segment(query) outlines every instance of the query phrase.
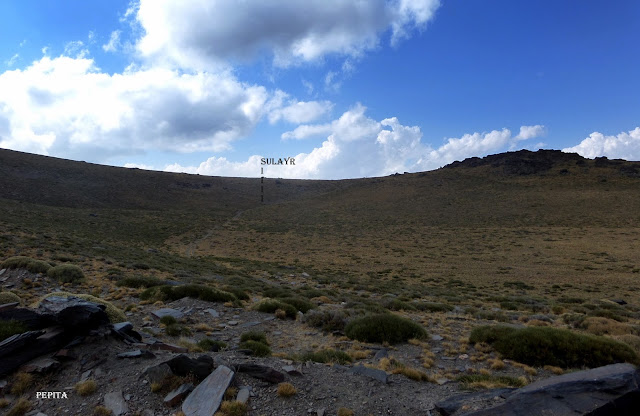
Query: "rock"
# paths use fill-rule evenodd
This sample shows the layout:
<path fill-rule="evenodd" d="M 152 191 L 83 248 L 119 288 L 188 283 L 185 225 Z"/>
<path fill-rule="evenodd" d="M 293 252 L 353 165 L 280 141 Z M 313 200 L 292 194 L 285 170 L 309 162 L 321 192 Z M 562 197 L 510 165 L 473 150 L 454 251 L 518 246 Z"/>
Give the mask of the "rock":
<path fill-rule="evenodd" d="M 51 358 L 45 357 L 41 357 L 22 366 L 19 370 L 28 373 L 45 374 L 54 371 L 59 368 L 60 364 L 59 362 Z"/>
<path fill-rule="evenodd" d="M 113 416 L 119 416 L 124 414 L 128 412 L 128 407 L 123 397 L 123 394 L 121 390 L 105 394 L 104 399 L 104 406 L 112 411 Z"/>
<path fill-rule="evenodd" d="M 54 354 L 53 358 L 63 361 L 68 361 L 77 359 L 77 357 L 71 350 L 64 348 L 65 349 L 61 349 L 57 352 Z"/>
<path fill-rule="evenodd" d="M 151 344 L 149 344 L 149 347 L 154 350 L 162 350 L 180 353 L 184 353 L 188 352 L 188 349 L 184 347 L 177 346 L 172 344 L 167 344 L 159 341 L 155 341 Z"/>
<path fill-rule="evenodd" d="M 180 376 L 185 376 L 192 373 L 199 381 L 205 378 L 213 371 L 214 363 L 212 357 L 205 355 L 200 356 L 198 359 L 193 359 L 183 354 L 181 354 L 164 363 L 170 367 L 173 374 Z"/>
<path fill-rule="evenodd" d="M 132 343 L 141 342 L 142 338 L 141 334 L 133 330 L 133 325 L 129 322 L 122 322 L 120 323 L 113 324 L 112 329 L 112 333 L 113 333 L 123 339 Z"/>
<path fill-rule="evenodd" d="M 379 381 L 383 383 L 388 383 L 388 376 L 386 372 L 381 370 L 370 368 L 360 365 L 351 368 L 350 372 L 353 374 L 359 374 Z"/>
<path fill-rule="evenodd" d="M 184 402 L 181 409 L 186 416 L 213 416 L 220 406 L 226 390 L 232 381 L 235 373 L 229 368 L 225 366 L 220 366 L 214 371 L 194 389 Z"/>
<path fill-rule="evenodd" d="M 236 400 L 244 404 L 246 404 L 248 401 L 250 397 L 250 391 L 247 387 L 244 387 L 240 388 L 237 395 Z"/>
<path fill-rule="evenodd" d="M 439 335 L 433 334 L 435 335 L 431 335 L 431 340 L 436 341 L 442 341 L 443 339 L 443 337 Z"/>
<path fill-rule="evenodd" d="M 231 326 L 235 326 L 238 325 L 238 321 L 232 320 L 230 321 L 229 322 L 228 320 L 227 325 Z"/>
<path fill-rule="evenodd" d="M 7 269 L 5 268 L 4 268 L 0 270 L 0 276 L 1 276 L 5 273 Z"/>
<path fill-rule="evenodd" d="M 287 374 L 294 376 L 302 376 L 301 368 L 297 368 L 291 365 L 287 365 L 287 366 L 282 367 L 283 371 L 287 372 Z"/>
<path fill-rule="evenodd" d="M 6 380 L 0 380 L 0 392 L 1 394 L 3 390 L 7 387 L 8 383 Z"/>
<path fill-rule="evenodd" d="M 162 308 L 160 309 L 152 312 L 152 315 L 159 319 L 163 318 L 165 316 L 170 316 L 176 319 L 181 319 L 184 315 L 183 313 L 175 309 L 169 308 Z"/>
<path fill-rule="evenodd" d="M 139 350 L 135 350 L 117 354 L 117 358 L 122 358 L 120 359 L 127 358 L 155 358 L 154 354 L 147 350 L 141 350 L 137 349 Z"/>
<path fill-rule="evenodd" d="M 612 302 L 617 303 L 617 304 L 622 306 L 627 304 L 627 302 L 625 300 L 621 299 L 611 299 Z"/>
<path fill-rule="evenodd" d="M 164 404 L 170 407 L 173 407 L 180 403 L 192 390 L 193 392 L 194 386 L 190 383 L 186 383 L 188 384 L 183 384 L 179 387 L 168 394 L 164 399 Z"/>
<path fill-rule="evenodd" d="M 51 352 L 55 351 L 65 344 L 68 336 L 65 332 L 63 328 L 57 327 L 48 328 L 44 331 L 31 331 L 21 334 L 14 335 L 0 342 L 0 376 L 6 375 L 32 359 Z"/>
<path fill-rule="evenodd" d="M 84 381 L 88 380 L 92 372 L 92 370 L 88 370 L 84 372 L 83 372 L 81 376 L 80 381 Z"/>
<path fill-rule="evenodd" d="M 379 360 L 388 357 L 388 353 L 387 349 L 383 348 L 379 349 L 374 356 L 374 359 Z"/>
<path fill-rule="evenodd" d="M 206 309 L 205 312 L 208 312 L 213 318 L 217 318 L 221 316 L 220 315 L 216 310 L 212 309 Z"/>
<path fill-rule="evenodd" d="M 316 415 L 319 416 L 325 416 L 326 412 L 326 409 L 324 408 L 320 408 L 322 409 L 317 410 Z"/>
<path fill-rule="evenodd" d="M 303 273 L 302 271 L 301 276 L 307 278 L 311 276 L 307 273 L 305 272 L 304 271 Z"/>
<path fill-rule="evenodd" d="M 272 383 L 278 383 L 283 382 L 285 378 L 284 374 L 270 367 L 260 365 L 256 364 L 244 363 L 232 365 L 236 372 L 245 373 L 252 377 L 266 381 Z"/>
<path fill-rule="evenodd" d="M 517 390 L 508 396 L 504 403 L 495 407 L 471 413 L 468 415 L 479 416 L 499 415 L 510 416 L 529 416 L 545 414 L 550 415 L 579 415 L 604 416 L 613 414 L 620 415 L 635 415 L 640 407 L 640 371 L 630 364 L 613 364 L 603 367 L 570 373 L 538 381 Z"/>
<path fill-rule="evenodd" d="M 154 366 L 146 368 L 143 373 L 149 381 L 151 383 L 160 383 L 166 377 L 172 374 L 171 368 L 165 363 L 161 363 L 161 364 Z"/>
<path fill-rule="evenodd" d="M 42 301 L 36 311 L 42 315 L 51 315 L 56 323 L 75 334 L 83 334 L 88 332 L 89 330 L 108 325 L 109 321 L 108 317 L 105 311 L 106 307 L 104 305 L 91 302 L 76 297 L 70 296 L 66 297 L 62 296 L 50 296 Z"/>
<path fill-rule="evenodd" d="M 442 377 L 435 380 L 438 385 L 443 385 L 448 383 L 449 381 L 449 379 Z"/>
<path fill-rule="evenodd" d="M 0 312 L 5 311 L 7 311 L 11 309 L 15 309 L 18 305 L 19 307 L 19 302 L 13 302 L 11 303 L 7 303 L 0 305 Z"/>
<path fill-rule="evenodd" d="M 240 328 L 244 328 L 251 327 L 261 324 L 261 322 L 253 321 L 251 322 L 247 322 L 241 325 L 240 324 Z"/>
<path fill-rule="evenodd" d="M 450 397 L 435 404 L 435 409 L 443 416 L 450 416 L 459 410 L 462 406 L 480 402 L 493 400 L 497 397 L 505 398 L 515 390 L 514 388 L 502 388 L 500 389 L 495 389 L 471 393 L 462 394 Z"/>

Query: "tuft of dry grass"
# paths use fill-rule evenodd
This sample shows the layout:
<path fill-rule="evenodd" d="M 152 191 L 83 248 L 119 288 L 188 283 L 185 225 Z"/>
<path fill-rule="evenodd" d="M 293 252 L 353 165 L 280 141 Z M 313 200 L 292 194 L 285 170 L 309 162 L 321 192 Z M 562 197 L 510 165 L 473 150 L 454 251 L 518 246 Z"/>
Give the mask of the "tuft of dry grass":
<path fill-rule="evenodd" d="M 614 335 L 614 336 L 630 334 L 634 334 L 635 332 L 634 328 L 629 324 L 623 323 L 604 317 L 587 317 L 581 325 L 587 332 L 596 335 Z"/>
<path fill-rule="evenodd" d="M 290 383 L 286 382 L 278 384 L 277 392 L 278 396 L 283 397 L 290 397 L 296 394 L 297 392 L 296 388 Z"/>
<path fill-rule="evenodd" d="M 489 359 L 488 362 L 490 364 L 490 368 L 493 370 L 500 370 L 504 368 L 505 366 L 505 364 L 503 360 L 496 358 L 494 359 Z"/>
<path fill-rule="evenodd" d="M 81 396 L 87 396 L 94 393 L 97 389 L 97 385 L 95 381 L 91 379 L 88 380 L 79 382 L 74 386 L 74 390 Z"/>
<path fill-rule="evenodd" d="M 93 416 L 112 416 L 112 411 L 106 407 L 101 405 L 99 405 L 94 408 Z"/>
<path fill-rule="evenodd" d="M 236 397 L 238 392 L 238 390 L 237 388 L 232 386 L 232 387 L 227 388 L 227 389 L 225 392 L 224 397 L 226 400 L 230 400 Z"/>
<path fill-rule="evenodd" d="M 337 416 L 354 416 L 355 414 L 355 412 L 348 408 L 343 407 L 339 408 L 337 412 Z"/>
<path fill-rule="evenodd" d="M 25 398 L 20 398 L 14 405 L 6 414 L 6 416 L 22 416 L 32 409 L 32 404 Z"/>
<path fill-rule="evenodd" d="M 25 393 L 32 386 L 33 382 L 33 377 L 30 373 L 19 372 L 14 375 L 12 384 L 11 389 L 11 393 L 14 395 L 19 396 Z"/>
<path fill-rule="evenodd" d="M 237 401 L 223 401 L 218 412 L 216 412 L 214 416 L 245 416 L 247 412 L 247 405 L 241 402 Z"/>
<path fill-rule="evenodd" d="M 550 371 L 555 374 L 558 375 L 564 374 L 564 370 L 562 368 L 554 366 L 548 365 L 544 366 L 544 368 L 545 370 Z"/>
<path fill-rule="evenodd" d="M 8 399 L 4 398 L 0 398 L 0 408 L 4 408 L 9 406 L 10 403 Z"/>

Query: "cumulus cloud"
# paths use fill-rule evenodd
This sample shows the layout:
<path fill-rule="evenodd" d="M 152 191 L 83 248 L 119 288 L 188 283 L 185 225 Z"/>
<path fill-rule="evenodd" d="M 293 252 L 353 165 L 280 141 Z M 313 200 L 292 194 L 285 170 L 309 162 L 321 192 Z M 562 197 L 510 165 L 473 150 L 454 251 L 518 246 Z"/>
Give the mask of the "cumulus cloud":
<path fill-rule="evenodd" d="M 495 130 L 490 132 L 466 134 L 459 138 L 449 138 L 441 146 L 434 148 L 422 141 L 423 133 L 419 127 L 403 125 L 395 116 L 378 121 L 366 116 L 366 107 L 358 104 L 330 123 L 301 125 L 292 131 L 283 134 L 282 139 L 300 139 L 324 134 L 326 138 L 322 144 L 306 153 L 292 155 L 295 159 L 295 166 L 267 166 L 265 174 L 270 177 L 319 179 L 335 179 L 380 176 L 407 171 L 411 172 L 434 169 L 457 160 L 502 151 L 511 144 L 523 138 L 512 135 L 509 129 Z M 183 167 L 176 164 L 167 168 L 172 171 L 233 176 L 232 172 L 242 172 L 242 176 L 259 176 L 260 157 L 270 157 L 275 155 L 255 155 L 245 162 L 230 162 L 223 158 L 211 158 L 196 167 Z M 542 131 L 522 126 L 520 131 Z M 531 133 L 530 138 L 536 137 Z"/>
<path fill-rule="evenodd" d="M 521 126 L 519 134 L 514 139 L 518 141 L 523 140 L 528 140 L 534 138 L 541 137 L 546 135 L 546 128 L 542 125 L 536 125 L 532 126 Z"/>
<path fill-rule="evenodd" d="M 613 136 L 606 136 L 599 132 L 594 132 L 575 146 L 563 149 L 564 152 L 578 153 L 584 157 L 593 158 L 601 156 L 605 156 L 609 158 L 617 158 L 629 160 L 640 160 L 640 127 L 636 127 L 635 129 L 628 132 L 623 132 Z"/>
<path fill-rule="evenodd" d="M 423 28 L 432 17 L 440 4 L 439 0 L 373 0 L 356 2 L 349 0 L 309 0 L 302 2 L 295 0 L 250 0 L 239 2 L 232 0 L 220 0 L 213 2 L 205 2 L 198 0 L 185 0 L 178 2 L 167 0 L 140 0 L 135 16 L 144 34 L 137 44 L 138 51 L 144 56 L 168 61 L 183 67 L 200 69 L 204 67 L 216 66 L 228 60 L 247 60 L 260 54 L 266 53 L 273 57 L 275 64 L 282 67 L 301 62 L 315 61 L 329 54 L 352 56 L 356 57 L 378 46 L 385 31 L 390 31 L 392 44 L 410 36 L 412 31 Z"/>
<path fill-rule="evenodd" d="M 264 115 L 268 93 L 264 87 L 240 83 L 229 73 L 200 73 L 186 74 L 164 68 L 132 69 L 113 75 L 101 72 L 92 59 L 86 57 L 82 41 L 67 44 L 67 53 L 77 56 L 44 57 L 21 70 L 6 71 L 0 75 L 0 120 L 6 120 L 3 134 L 0 130 L 0 147 L 45 154 L 104 162 L 112 155 L 138 154 L 150 149 L 184 152 L 195 151 L 218 151 L 229 149 L 232 142 L 247 135 Z"/>
<path fill-rule="evenodd" d="M 270 112 L 269 116 L 269 122 L 273 124 L 277 122 L 281 119 L 290 123 L 299 124 L 314 121 L 330 112 L 334 105 L 329 101 L 312 101 L 306 102 L 293 100 L 285 107 L 277 108 Z"/>

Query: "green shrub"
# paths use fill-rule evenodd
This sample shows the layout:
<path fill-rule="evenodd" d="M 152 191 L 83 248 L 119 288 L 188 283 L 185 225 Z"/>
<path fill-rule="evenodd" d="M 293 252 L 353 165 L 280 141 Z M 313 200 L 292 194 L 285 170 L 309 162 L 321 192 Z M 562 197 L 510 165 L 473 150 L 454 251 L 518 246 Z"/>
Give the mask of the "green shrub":
<path fill-rule="evenodd" d="M 317 351 L 305 353 L 296 358 L 300 361 L 311 361 L 321 363 L 335 363 L 344 365 L 345 364 L 352 362 L 352 357 L 345 352 L 337 350 L 331 349 L 325 349 Z"/>
<path fill-rule="evenodd" d="M 297 309 L 293 306 L 287 303 L 276 300 L 268 299 L 264 300 L 255 306 L 255 309 L 261 312 L 270 313 L 274 313 L 277 309 L 281 309 L 285 312 L 287 317 L 291 318 L 295 318 L 297 314 Z"/>
<path fill-rule="evenodd" d="M 248 331 L 250 332 L 243 333 L 241 336 L 240 341 L 243 342 L 251 340 L 259 342 L 261 342 L 266 345 L 269 345 L 266 336 L 263 332 L 253 331 Z"/>
<path fill-rule="evenodd" d="M 315 308 L 315 305 L 305 299 L 294 297 L 286 297 L 283 298 L 276 299 L 287 304 L 291 305 L 297 309 L 295 310 L 305 313 L 314 308 Z"/>
<path fill-rule="evenodd" d="M 121 310 L 111 303 L 107 301 L 97 297 L 91 295 L 85 294 L 74 294 L 67 292 L 54 292 L 44 296 L 37 302 L 32 306 L 36 307 L 39 306 L 40 302 L 45 299 L 51 296 L 69 297 L 71 296 L 79 298 L 87 301 L 101 304 L 106 307 L 105 311 L 111 323 L 116 323 L 123 322 L 127 321 L 127 317 Z"/>
<path fill-rule="evenodd" d="M 33 259 L 29 257 L 23 256 L 15 256 L 8 258 L 2 262 L 0 268 L 12 269 L 21 268 L 25 269 L 32 273 L 46 273 L 52 266 L 46 262 L 39 260 Z"/>
<path fill-rule="evenodd" d="M 234 295 L 238 300 L 246 300 L 244 301 L 250 300 L 250 297 L 248 293 L 244 290 L 240 288 L 237 288 L 228 286 L 224 288 L 225 291 L 230 293 Z"/>
<path fill-rule="evenodd" d="M 176 324 L 178 321 L 172 316 L 167 315 L 160 318 L 160 323 L 161 323 L 168 326 L 169 325 Z"/>
<path fill-rule="evenodd" d="M 285 288 L 277 287 L 271 287 L 269 288 L 268 288 L 263 291 L 263 295 L 264 297 L 273 298 L 277 298 L 292 297 L 294 293 L 290 290 Z"/>
<path fill-rule="evenodd" d="M 49 277 L 57 280 L 62 283 L 74 283 L 84 279 L 84 274 L 80 267 L 75 265 L 67 264 L 63 264 L 50 268 L 47 273 Z"/>
<path fill-rule="evenodd" d="M 191 333 L 190 329 L 182 325 L 178 324 L 171 324 L 166 326 L 165 330 L 166 334 L 172 337 L 175 337 L 183 335 L 187 336 L 191 335 Z"/>
<path fill-rule="evenodd" d="M 12 303 L 16 302 L 21 303 L 21 298 L 17 295 L 15 293 L 9 292 L 0 292 L 0 305 L 8 303 Z"/>
<path fill-rule="evenodd" d="M 410 320 L 391 314 L 377 314 L 356 319 L 347 324 L 345 328 L 345 334 L 350 338 L 365 342 L 378 343 L 386 342 L 393 344 L 406 341 L 412 338 L 422 339 L 426 337 L 427 333 L 420 325 Z"/>
<path fill-rule="evenodd" d="M 14 320 L 0 320 L 0 342 L 7 338 L 13 335 L 22 333 L 28 331 L 28 329 L 24 323 L 20 321 Z"/>
<path fill-rule="evenodd" d="M 416 306 L 408 302 L 406 302 L 396 298 L 392 299 L 390 299 L 385 301 L 383 304 L 384 307 L 390 310 L 396 311 L 403 310 L 407 311 L 416 310 Z"/>
<path fill-rule="evenodd" d="M 135 277 L 130 277 L 119 279 L 116 286 L 122 286 L 134 288 L 148 288 L 162 285 L 163 281 L 155 277 L 147 276 L 133 276 Z"/>
<path fill-rule="evenodd" d="M 222 350 L 228 346 L 225 342 L 217 340 L 214 340 L 206 338 L 201 340 L 197 342 L 197 345 L 201 348 L 206 351 L 212 351 L 216 352 Z"/>
<path fill-rule="evenodd" d="M 262 357 L 271 356 L 271 350 L 269 346 L 261 342 L 253 340 L 246 340 L 248 341 L 241 342 L 239 346 L 242 349 L 246 349 L 251 351 L 254 356 Z"/>
<path fill-rule="evenodd" d="M 607 338 L 591 335 L 578 334 L 568 330 L 548 327 L 529 327 L 520 329 L 501 326 L 494 327 L 482 326 L 473 329 L 470 338 L 470 343 L 483 342 L 490 343 L 497 351 L 507 358 L 533 366 L 539 366 L 550 365 L 564 368 L 589 367 L 596 367 L 621 362 L 640 363 L 638 356 L 628 345 Z"/>
<path fill-rule="evenodd" d="M 421 311 L 436 312 L 445 312 L 453 310 L 454 306 L 447 304 L 440 303 L 434 302 L 419 302 L 414 304 L 417 309 Z"/>
<path fill-rule="evenodd" d="M 314 310 L 304 315 L 304 323 L 315 328 L 320 328 L 324 331 L 331 332 L 344 330 L 346 323 L 346 316 L 342 311 Z"/>
<path fill-rule="evenodd" d="M 203 285 L 189 284 L 190 285 L 172 286 L 167 285 L 150 287 L 140 294 L 141 300 L 150 300 L 155 301 L 159 300 L 166 301 L 174 301 L 186 297 L 211 302 L 218 302 L 237 301 L 237 299 L 233 294 L 208 287 Z"/>

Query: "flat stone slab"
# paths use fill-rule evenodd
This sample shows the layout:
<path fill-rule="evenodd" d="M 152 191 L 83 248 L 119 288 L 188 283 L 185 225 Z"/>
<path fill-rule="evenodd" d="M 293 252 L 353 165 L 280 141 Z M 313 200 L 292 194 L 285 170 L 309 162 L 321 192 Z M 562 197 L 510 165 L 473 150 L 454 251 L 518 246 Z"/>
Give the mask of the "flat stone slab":
<path fill-rule="evenodd" d="M 16 308 L 18 305 L 19 307 L 19 302 L 14 302 L 10 303 L 7 303 L 0 305 L 0 312 Z"/>
<path fill-rule="evenodd" d="M 135 350 L 117 354 L 117 358 L 123 359 L 126 358 L 155 358 L 154 354 L 147 350 L 143 350 L 137 349 L 139 350 Z"/>
<path fill-rule="evenodd" d="M 182 385 L 176 389 L 170 392 L 164 399 L 164 404 L 170 407 L 173 407 L 180 403 L 191 391 L 193 391 L 194 387 L 191 383 L 187 383 Z"/>
<path fill-rule="evenodd" d="M 163 318 L 165 316 L 170 316 L 176 319 L 181 319 L 184 315 L 181 311 L 171 308 L 162 308 L 152 312 L 152 315 L 159 319 Z"/>
<path fill-rule="evenodd" d="M 128 407 L 124 398 L 121 390 L 105 394 L 104 399 L 104 406 L 112 411 L 114 416 L 119 416 L 124 414 L 128 412 Z"/>
<path fill-rule="evenodd" d="M 184 402 L 181 409 L 185 416 L 213 416 L 219 408 L 224 397 L 224 393 L 231 383 L 234 377 L 234 372 L 229 368 L 225 366 L 219 366 L 191 392 Z"/>
<path fill-rule="evenodd" d="M 46 357 L 41 357 L 26 364 L 21 367 L 20 370 L 29 373 L 33 373 L 42 374 L 54 371 L 60 366 L 60 363 L 56 360 Z"/>
<path fill-rule="evenodd" d="M 515 391 L 509 395 L 504 403 L 494 407 L 468 414 L 475 416 L 501 415 L 506 416 L 527 416 L 548 415 L 552 416 L 569 415 L 585 415 L 602 416 L 611 414 L 628 415 L 636 414 L 640 404 L 640 371 L 630 364 L 613 364 L 598 368 L 570 373 L 538 381 Z"/>
<path fill-rule="evenodd" d="M 209 313 L 213 318 L 217 318 L 221 316 L 220 315 L 216 310 L 209 308 L 210 309 L 206 309 L 205 312 Z"/>
<path fill-rule="evenodd" d="M 381 370 L 370 368 L 363 366 L 359 365 L 351 368 L 350 372 L 353 374 L 359 374 L 379 381 L 383 383 L 388 383 L 388 376 L 386 372 Z"/>
<path fill-rule="evenodd" d="M 250 391 L 247 387 L 243 387 L 241 388 L 240 388 L 237 394 L 236 401 L 238 401 L 244 404 L 246 404 L 248 401 L 250 397 Z"/>

